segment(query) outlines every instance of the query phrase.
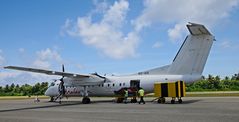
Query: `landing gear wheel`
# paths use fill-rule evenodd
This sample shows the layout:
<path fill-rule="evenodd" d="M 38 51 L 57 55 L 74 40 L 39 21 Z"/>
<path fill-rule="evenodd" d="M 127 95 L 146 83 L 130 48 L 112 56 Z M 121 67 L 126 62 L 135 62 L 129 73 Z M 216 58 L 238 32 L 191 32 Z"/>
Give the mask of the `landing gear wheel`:
<path fill-rule="evenodd" d="M 177 101 L 181 104 L 182 103 L 182 99 L 181 98 Z"/>
<path fill-rule="evenodd" d="M 165 101 L 165 98 L 163 98 L 161 99 L 162 103 L 165 103 L 166 99 Z"/>
<path fill-rule="evenodd" d="M 48 102 L 54 102 L 54 97 L 50 97 L 50 101 Z"/>
<path fill-rule="evenodd" d="M 137 103 L 137 99 L 131 99 L 131 103 Z"/>
<path fill-rule="evenodd" d="M 157 102 L 160 103 L 162 103 L 161 98 L 159 98 Z"/>
<path fill-rule="evenodd" d="M 82 102 L 84 104 L 89 104 L 91 102 L 89 97 L 83 97 Z"/>
<path fill-rule="evenodd" d="M 174 104 L 175 102 L 176 101 L 172 99 L 171 102 L 171 104 Z"/>
<path fill-rule="evenodd" d="M 160 97 L 158 100 L 158 103 L 165 103 L 165 101 L 166 101 L 164 97 Z"/>
<path fill-rule="evenodd" d="M 125 98 L 117 98 L 117 102 L 116 100 L 117 103 L 122 103 L 124 99 Z"/>

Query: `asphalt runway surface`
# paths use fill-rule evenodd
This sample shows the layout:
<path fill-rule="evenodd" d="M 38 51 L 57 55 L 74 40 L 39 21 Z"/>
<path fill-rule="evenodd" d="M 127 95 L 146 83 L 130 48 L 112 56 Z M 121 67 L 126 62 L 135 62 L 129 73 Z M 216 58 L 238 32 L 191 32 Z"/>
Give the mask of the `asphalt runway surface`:
<path fill-rule="evenodd" d="M 217 122 L 220 121 L 224 121 L 228 122 L 230 121 L 239 122 L 239 97 L 183 97 L 183 104 L 170 104 L 170 98 L 168 98 L 166 104 L 159 104 L 156 102 L 151 102 L 152 98 L 146 98 L 146 104 L 130 103 L 127 104 L 121 103 L 120 104 L 112 102 L 112 98 L 90 98 L 93 102 L 90 104 L 81 104 L 81 98 L 71 98 L 62 102 L 62 104 L 54 103 L 49 103 L 46 99 L 42 99 L 39 103 L 34 103 L 32 99 L 22 100 L 0 100 L 0 122 L 77 122 L 75 121 L 84 122 L 138 122 L 179 121 L 199 121 L 197 122 L 208 121 L 206 122 L 213 121 Z"/>

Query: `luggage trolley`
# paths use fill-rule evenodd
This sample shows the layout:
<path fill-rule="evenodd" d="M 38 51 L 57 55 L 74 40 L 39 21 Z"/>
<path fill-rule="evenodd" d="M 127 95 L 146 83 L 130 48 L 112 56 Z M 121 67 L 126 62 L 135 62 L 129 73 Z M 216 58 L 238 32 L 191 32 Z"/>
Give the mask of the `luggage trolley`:
<path fill-rule="evenodd" d="M 125 95 L 124 90 L 125 89 L 129 90 L 128 91 L 128 99 L 130 99 L 130 102 L 133 103 L 137 103 L 137 95 L 138 89 L 135 87 L 126 87 L 119 90 L 120 91 L 115 91 L 116 100 L 115 98 L 117 104 L 118 103 L 122 103 L 124 99 L 124 93 Z"/>
<path fill-rule="evenodd" d="M 181 98 L 185 96 L 185 83 L 182 81 L 176 81 L 178 82 L 173 82 L 161 83 L 159 82 L 154 84 L 154 93 L 155 97 L 158 97 L 154 100 L 159 100 L 156 102 L 161 103 L 165 103 L 166 100 L 165 97 L 172 97 L 171 103 L 174 104 L 177 97 L 178 101 L 178 103 L 182 103 L 182 99 Z"/>

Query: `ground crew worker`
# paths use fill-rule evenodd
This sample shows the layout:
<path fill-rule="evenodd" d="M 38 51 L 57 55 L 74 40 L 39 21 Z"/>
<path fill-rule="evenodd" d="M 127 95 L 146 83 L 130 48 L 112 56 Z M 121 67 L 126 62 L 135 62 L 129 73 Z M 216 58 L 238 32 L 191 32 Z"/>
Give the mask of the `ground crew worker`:
<path fill-rule="evenodd" d="M 140 90 L 138 92 L 140 98 L 139 105 L 142 101 L 143 104 L 145 104 L 144 97 L 144 92 L 143 88 L 140 88 Z"/>
<path fill-rule="evenodd" d="M 127 104 L 128 92 L 128 90 L 126 89 L 123 91 L 125 92 L 124 97 L 124 103 Z"/>

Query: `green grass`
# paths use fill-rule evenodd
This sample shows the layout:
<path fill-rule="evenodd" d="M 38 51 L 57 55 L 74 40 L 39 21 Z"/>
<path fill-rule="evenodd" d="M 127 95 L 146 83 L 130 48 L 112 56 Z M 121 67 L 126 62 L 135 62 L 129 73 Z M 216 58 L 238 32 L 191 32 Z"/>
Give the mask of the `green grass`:
<path fill-rule="evenodd" d="M 208 92 L 204 93 L 206 92 L 198 92 L 196 93 L 192 92 L 188 92 L 187 94 L 186 92 L 186 97 L 220 97 L 235 96 L 239 96 L 239 92 L 210 92 L 212 93 Z"/>

